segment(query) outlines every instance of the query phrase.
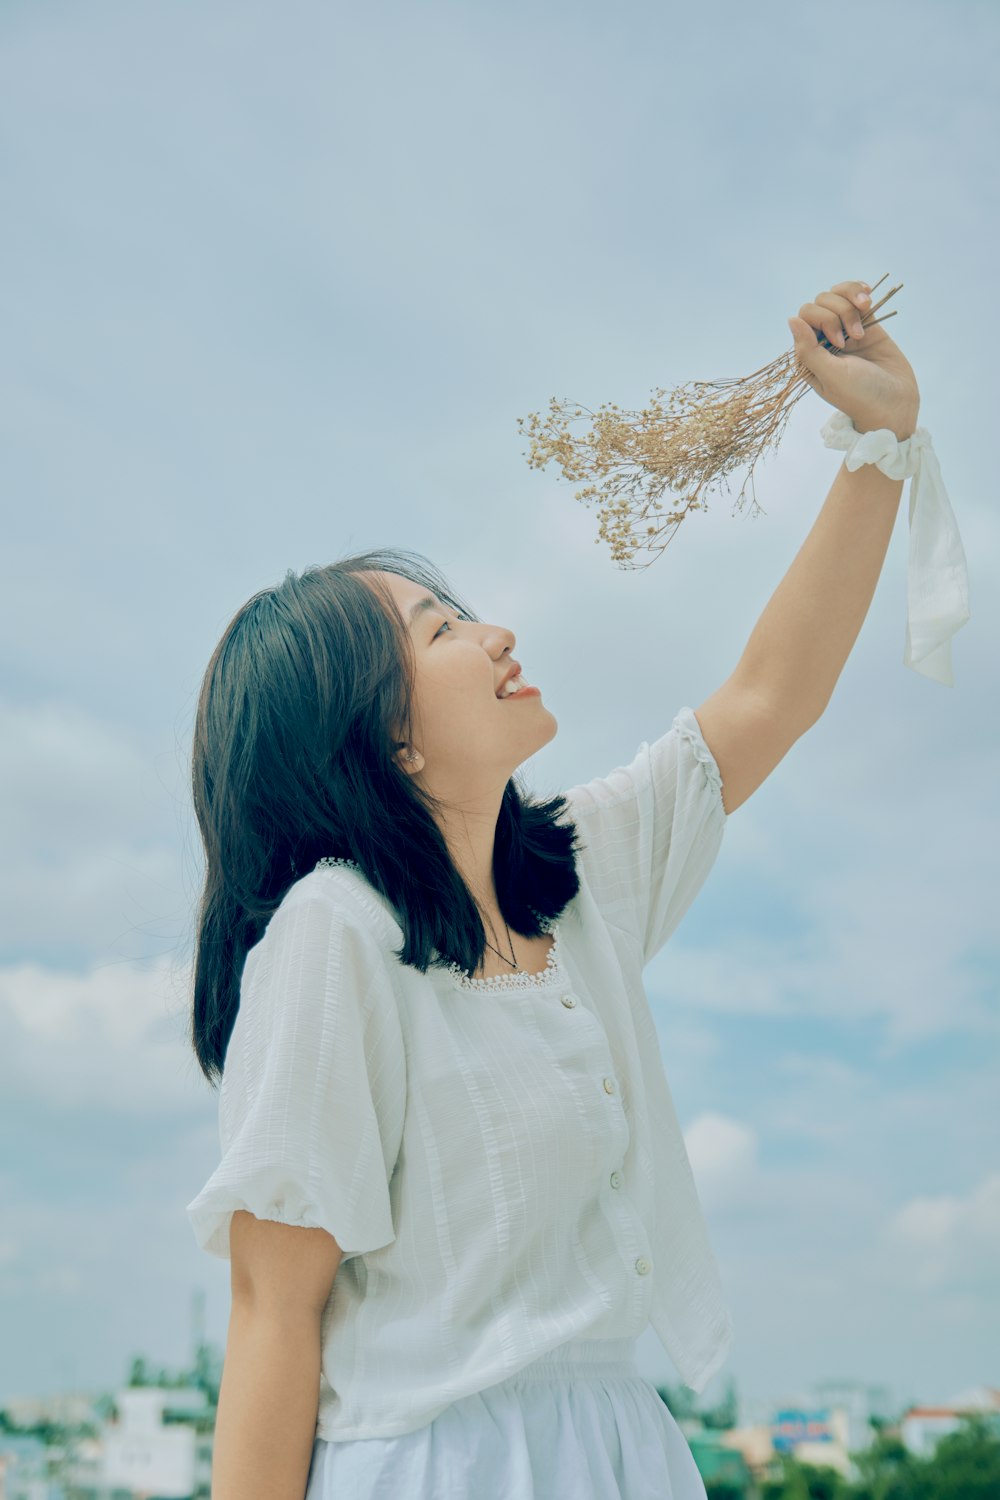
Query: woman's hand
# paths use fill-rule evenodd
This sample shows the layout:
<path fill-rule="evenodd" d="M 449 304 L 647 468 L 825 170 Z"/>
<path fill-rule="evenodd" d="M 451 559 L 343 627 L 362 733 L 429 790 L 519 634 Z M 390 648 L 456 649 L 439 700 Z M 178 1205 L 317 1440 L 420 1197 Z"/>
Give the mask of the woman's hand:
<path fill-rule="evenodd" d="M 795 354 L 806 372 L 810 385 L 823 399 L 850 417 L 859 432 L 889 427 L 900 441 L 911 436 L 917 424 L 920 397 L 913 369 L 894 341 L 877 325 L 862 329 L 860 324 L 872 306 L 863 282 L 849 281 L 838 284 L 800 307 L 799 314 L 786 320 L 794 338 Z M 845 352 L 835 354 L 817 342 L 817 331 Z"/>

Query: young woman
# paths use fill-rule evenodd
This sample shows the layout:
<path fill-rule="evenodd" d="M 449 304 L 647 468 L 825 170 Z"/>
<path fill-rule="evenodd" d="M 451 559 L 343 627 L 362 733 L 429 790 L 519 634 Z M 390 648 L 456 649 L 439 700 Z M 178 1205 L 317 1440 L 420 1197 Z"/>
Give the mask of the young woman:
<path fill-rule="evenodd" d="M 651 1322 L 684 1381 L 699 1392 L 725 1360 L 732 1331 L 643 987 L 642 970 L 672 935 L 710 871 L 730 817 L 823 711 L 863 621 L 885 556 L 903 484 L 868 466 L 840 471 L 814 530 L 762 616 L 733 675 L 695 711 L 686 706 L 625 765 L 546 802 L 532 801 L 517 768 L 556 735 L 557 724 L 509 627 L 479 621 L 426 559 L 379 550 L 307 570 L 253 596 L 230 621 L 207 667 L 194 728 L 193 795 L 207 860 L 198 924 L 192 1037 L 201 1068 L 220 1088 L 221 1162 L 187 1210 L 200 1246 L 231 1261 L 232 1306 L 215 1438 L 212 1500 L 371 1500 L 383 1498 L 704 1500 L 705 1490 L 683 1435 L 653 1385 L 636 1372 L 635 1341 Z M 889 426 L 901 440 L 913 433 L 919 399 L 908 364 L 878 327 L 884 375 L 849 412 L 860 430 Z M 810 328 L 852 327 L 860 283 L 845 283 L 801 310 Z"/>

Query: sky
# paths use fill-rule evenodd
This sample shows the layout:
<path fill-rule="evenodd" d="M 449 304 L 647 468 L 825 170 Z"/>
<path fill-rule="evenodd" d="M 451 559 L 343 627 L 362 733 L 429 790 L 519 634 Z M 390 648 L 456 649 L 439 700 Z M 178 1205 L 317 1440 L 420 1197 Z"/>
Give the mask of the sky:
<path fill-rule="evenodd" d="M 217 1103 L 187 1043 L 189 967 L 202 864 L 187 783 L 196 691 L 220 632 L 243 600 L 286 573 L 378 545 L 429 557 L 483 618 L 506 624 L 560 729 L 524 766 L 530 789 L 544 797 L 621 765 L 722 684 L 817 516 L 841 461 L 818 437 L 831 408 L 809 391 L 755 477 L 759 516 L 717 493 L 647 569 L 622 570 L 557 468 L 531 469 L 517 420 L 557 399 L 638 410 L 655 388 L 749 373 L 792 346 L 786 318 L 840 280 L 901 283 L 886 330 L 909 358 L 968 559 L 971 620 L 953 639 L 954 687 L 904 668 L 908 485 L 872 606 L 826 712 L 728 823 L 717 863 L 678 931 L 646 970 L 647 991 L 736 1330 L 732 1354 L 703 1400 L 735 1381 L 749 1416 L 841 1376 L 884 1387 L 900 1405 L 1000 1381 L 1000 938 L 998 934 L 1000 533 L 990 435 L 997 397 L 989 322 L 998 232 L 996 55 L 1000 15 L 991 3 L 775 4 L 454 4 L 62 3 L 8 0 L 0 12 L 0 145 L 4 196 L 0 592 L 0 899 L 0 1399 L 124 1383 L 133 1355 L 179 1367 L 191 1358 L 194 1298 L 204 1293 L 206 1336 L 225 1346 L 229 1266 L 198 1249 L 184 1210 L 218 1162 Z M 678 1377 L 650 1328 L 640 1339 L 640 1368 L 658 1382 Z"/>

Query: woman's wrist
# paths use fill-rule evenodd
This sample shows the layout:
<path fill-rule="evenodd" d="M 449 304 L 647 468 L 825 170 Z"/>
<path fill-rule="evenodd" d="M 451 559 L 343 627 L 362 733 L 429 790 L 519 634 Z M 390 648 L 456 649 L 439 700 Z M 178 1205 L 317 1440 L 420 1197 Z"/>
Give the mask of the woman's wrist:
<path fill-rule="evenodd" d="M 913 408 L 890 417 L 887 415 L 880 420 L 875 419 L 861 423 L 854 421 L 855 428 L 859 434 L 887 428 L 893 432 L 898 441 L 904 441 L 913 435 L 918 424 L 918 408 Z"/>

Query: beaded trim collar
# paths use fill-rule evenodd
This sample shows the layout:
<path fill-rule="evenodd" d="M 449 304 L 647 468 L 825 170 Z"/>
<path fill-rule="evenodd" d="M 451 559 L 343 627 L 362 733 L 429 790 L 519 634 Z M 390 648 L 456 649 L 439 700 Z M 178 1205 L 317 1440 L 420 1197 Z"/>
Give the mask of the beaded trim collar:
<path fill-rule="evenodd" d="M 549 918 L 539 917 L 543 932 L 553 937 L 553 943 L 547 956 L 545 968 L 537 973 L 514 972 L 483 978 L 475 978 L 465 973 L 457 963 L 450 964 L 446 971 L 460 989 L 472 991 L 496 991 L 500 992 L 532 990 L 563 976 L 559 954 L 560 928 L 558 923 Z"/>
<path fill-rule="evenodd" d="M 536 973 L 515 972 L 482 978 L 471 977 L 454 961 L 441 969 L 459 989 L 477 992 L 503 992 L 532 990 L 564 977 L 560 957 L 560 924 L 553 919 L 535 912 L 544 934 L 552 936 L 553 940 L 544 969 Z M 355 870 L 364 877 L 356 861 L 342 857 L 324 856 L 316 861 L 316 867 L 331 868 L 345 866 Z"/>

